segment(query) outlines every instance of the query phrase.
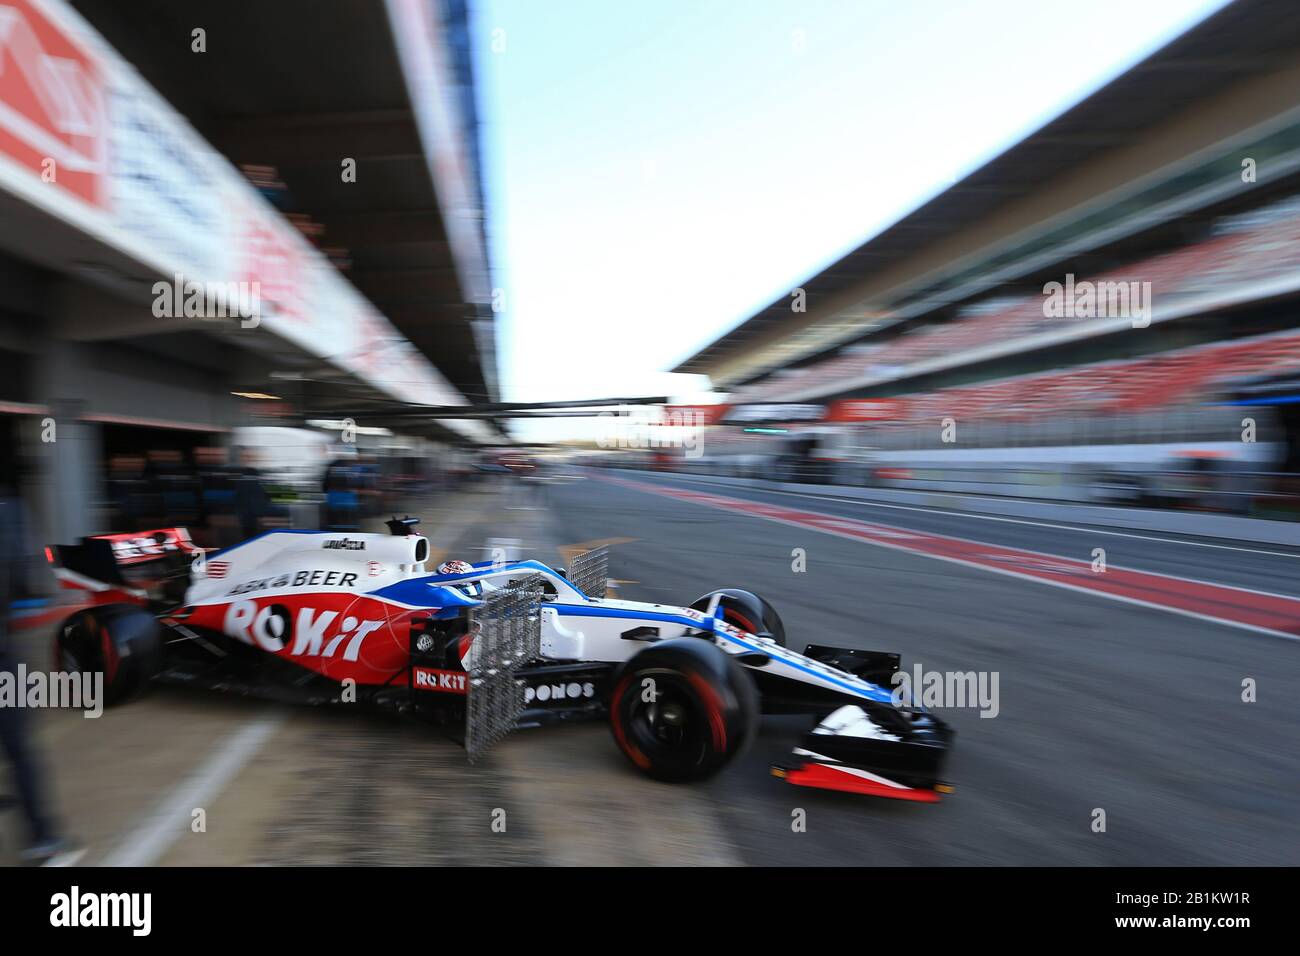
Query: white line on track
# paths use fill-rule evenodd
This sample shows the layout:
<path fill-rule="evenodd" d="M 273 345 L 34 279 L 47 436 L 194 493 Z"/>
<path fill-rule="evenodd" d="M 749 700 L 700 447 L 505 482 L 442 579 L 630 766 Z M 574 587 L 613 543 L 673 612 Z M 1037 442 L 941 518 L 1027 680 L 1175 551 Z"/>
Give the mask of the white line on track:
<path fill-rule="evenodd" d="M 775 494 L 835 502 L 867 508 L 886 508 L 919 512 L 944 517 L 955 517 L 1029 525 L 1083 533 L 1125 537 L 1176 545 L 1245 552 L 1300 560 L 1300 553 L 1272 551 L 1150 535 L 1144 535 L 1131 532 L 1098 529 L 1094 527 L 1073 525 L 1002 516 L 988 515 L 931 507 L 886 503 L 836 496 L 748 486 L 735 486 L 689 478 L 685 482 L 695 481 L 719 488 L 729 487 L 749 490 L 764 494 Z"/>
<path fill-rule="evenodd" d="M 902 552 L 918 557 L 941 561 L 1104 599 L 1179 615 L 1205 622 L 1292 641 L 1300 641 L 1300 636 L 1223 617 L 1216 617 L 1186 609 L 1081 586 L 952 556 L 922 551 L 905 545 L 858 536 L 845 531 L 816 525 L 797 520 L 759 513 L 749 514 L 705 501 L 677 498 L 684 501 L 744 516 L 773 521 L 793 527 L 831 535 L 860 543 Z M 1290 596 L 1264 592 L 1253 592 L 1249 589 L 1187 579 L 1180 579 L 1194 583 L 1294 600 Z M 953 538 L 953 536 L 919 531 L 898 526 L 884 526 L 923 535 Z M 1060 556 L 1018 548 L 1009 548 L 1032 554 L 1050 557 Z M 1158 577 L 1175 577 L 1157 572 L 1139 571 Z M 739 503 L 762 504 L 748 499 L 736 498 Z M 964 541 L 979 544 L 989 544 L 971 539 L 955 538 Z M 655 489 L 653 483 L 643 482 L 648 488 Z M 858 519 L 846 518 L 850 522 Z"/>
<path fill-rule="evenodd" d="M 100 865 L 110 867 L 127 867 L 146 866 L 155 863 L 181 834 L 187 832 L 195 808 L 210 806 L 228 784 L 284 722 L 283 714 L 272 713 L 252 721 L 226 740 L 205 762 L 153 806 L 132 831 L 107 854 Z"/>
<path fill-rule="evenodd" d="M 826 512 L 807 512 L 819 516 L 867 525 L 921 537 L 937 538 L 1002 549 L 1043 558 L 1070 561 L 1088 564 L 1090 559 L 1056 551 L 1044 551 L 1024 545 L 1004 544 L 947 532 L 930 531 L 899 524 L 888 524 L 873 518 L 857 518 Z M 1170 572 L 1110 562 L 1107 566 L 1112 569 L 1122 570 L 1200 585 L 1287 600 L 1300 600 L 1300 596 L 1274 591 L 1268 591 L 1234 584 L 1184 576 Z M 717 494 L 716 497 L 733 500 L 744 504 L 765 505 L 762 500 Z M 837 501 L 844 499 L 791 492 L 772 492 Z M 941 556 L 908 548 L 911 552 L 937 558 Z M 866 540 L 851 535 L 852 540 Z"/>

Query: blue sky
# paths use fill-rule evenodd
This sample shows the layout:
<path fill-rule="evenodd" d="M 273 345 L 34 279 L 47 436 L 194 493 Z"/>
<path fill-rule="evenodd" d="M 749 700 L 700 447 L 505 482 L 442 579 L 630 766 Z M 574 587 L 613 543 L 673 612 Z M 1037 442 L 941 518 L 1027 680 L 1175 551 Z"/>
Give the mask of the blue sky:
<path fill-rule="evenodd" d="M 662 372 L 761 308 L 1224 4 L 1222 0 L 915 0 L 479 0 L 475 16 L 489 238 L 496 283 L 505 293 L 498 329 L 505 396 L 520 401 L 642 394 L 691 398 L 703 380 Z M 570 419 L 518 428 L 527 437 L 558 437 L 581 430 Z"/>

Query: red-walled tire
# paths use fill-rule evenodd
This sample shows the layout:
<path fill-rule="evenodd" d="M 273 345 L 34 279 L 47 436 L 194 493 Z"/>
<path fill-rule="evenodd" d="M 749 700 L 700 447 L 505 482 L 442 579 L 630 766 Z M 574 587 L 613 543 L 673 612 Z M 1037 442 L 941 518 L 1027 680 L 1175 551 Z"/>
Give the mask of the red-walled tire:
<path fill-rule="evenodd" d="M 712 776 L 743 750 L 756 733 L 758 718 L 758 693 L 749 675 L 728 655 L 710 641 L 693 638 L 678 638 L 649 646 L 630 659 L 615 677 L 610 698 L 610 724 L 617 746 L 632 763 L 649 776 L 665 782 L 690 782 Z"/>
<path fill-rule="evenodd" d="M 59 669 L 73 673 L 104 673 L 103 697 L 106 707 L 122 703 L 140 694 L 159 671 L 162 663 L 162 629 L 152 614 L 135 605 L 113 604 L 88 608 L 74 613 L 62 623 L 56 636 L 56 655 Z"/>

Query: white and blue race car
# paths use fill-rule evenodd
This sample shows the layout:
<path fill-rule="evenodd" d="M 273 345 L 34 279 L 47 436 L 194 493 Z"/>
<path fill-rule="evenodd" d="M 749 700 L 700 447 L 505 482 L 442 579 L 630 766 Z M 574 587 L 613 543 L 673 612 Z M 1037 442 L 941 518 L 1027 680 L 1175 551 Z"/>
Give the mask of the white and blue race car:
<path fill-rule="evenodd" d="M 951 790 L 939 776 L 954 733 L 944 722 L 891 690 L 899 655 L 820 645 L 791 651 L 781 619 L 769 603 L 746 589 L 712 590 L 686 607 L 607 598 L 605 553 L 581 554 L 567 571 L 535 561 L 485 563 L 447 562 L 430 572 L 428 540 L 415 532 L 415 519 L 393 519 L 386 534 L 274 531 L 220 552 L 204 554 L 181 528 L 94 537 L 48 550 L 60 582 L 81 594 L 87 605 L 61 623 L 56 644 L 63 669 L 103 671 L 107 702 L 126 700 L 156 680 L 312 703 L 363 703 L 438 722 L 462 740 L 472 760 L 513 729 L 579 718 L 608 719 L 617 746 L 638 769 L 659 780 L 703 780 L 729 763 L 754 738 L 760 713 L 811 714 L 816 720 L 787 763 L 771 771 L 792 784 L 932 803 Z"/>

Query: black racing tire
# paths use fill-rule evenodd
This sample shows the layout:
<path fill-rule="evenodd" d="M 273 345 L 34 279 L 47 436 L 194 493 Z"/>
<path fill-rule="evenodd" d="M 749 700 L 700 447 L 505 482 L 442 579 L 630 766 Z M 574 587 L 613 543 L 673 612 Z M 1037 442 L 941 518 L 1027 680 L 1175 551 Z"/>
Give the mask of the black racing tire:
<path fill-rule="evenodd" d="M 723 612 L 723 620 L 750 633 L 771 637 L 781 647 L 787 646 L 784 624 L 773 606 L 759 595 L 747 590 L 727 588 L 712 591 L 702 596 L 690 605 L 692 609 L 708 613 L 716 595 Z"/>
<path fill-rule="evenodd" d="M 651 645 L 625 663 L 614 679 L 609 704 L 611 729 L 617 746 L 636 767 L 654 779 L 672 783 L 696 781 L 710 777 L 742 752 L 756 733 L 758 721 L 758 692 L 751 678 L 734 659 L 711 642 L 694 638 L 678 638 Z"/>
<path fill-rule="evenodd" d="M 113 604 L 82 609 L 64 620 L 56 636 L 56 656 L 59 669 L 71 673 L 104 673 L 103 704 L 110 706 L 125 702 L 141 694 L 161 668 L 163 651 L 161 627 L 153 615 L 140 607 L 127 604 Z"/>

